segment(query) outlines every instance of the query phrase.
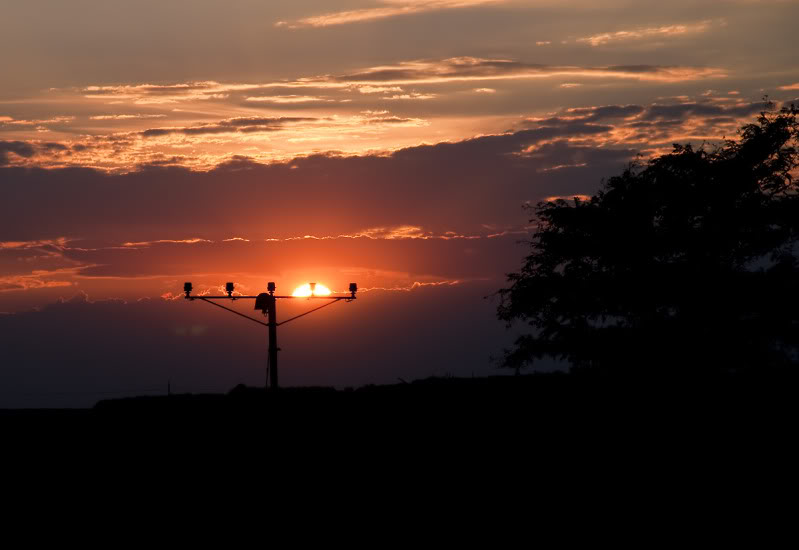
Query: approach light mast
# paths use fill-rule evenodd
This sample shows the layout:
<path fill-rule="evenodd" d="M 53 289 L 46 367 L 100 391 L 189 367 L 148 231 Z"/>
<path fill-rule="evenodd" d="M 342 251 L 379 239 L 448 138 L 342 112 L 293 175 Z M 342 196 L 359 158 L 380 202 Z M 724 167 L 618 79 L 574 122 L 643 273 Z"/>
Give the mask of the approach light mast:
<path fill-rule="evenodd" d="M 349 296 L 316 296 L 312 293 L 316 287 L 316 283 L 309 283 L 312 294 L 305 299 L 312 299 L 327 300 L 328 302 L 322 305 L 278 323 L 276 311 L 276 300 L 281 299 L 298 299 L 300 297 L 275 295 L 276 286 L 274 282 L 268 282 L 267 293 L 261 293 L 256 296 L 233 295 L 234 289 L 234 282 L 227 282 L 225 286 L 226 295 L 218 296 L 192 296 L 193 284 L 187 281 L 184 285 L 185 299 L 191 301 L 200 300 L 228 311 L 264 326 L 268 327 L 268 338 L 267 389 L 278 390 L 278 366 L 277 327 L 314 312 L 340 301 L 350 302 L 356 299 L 357 284 L 353 282 L 349 286 Z M 241 300 L 244 299 L 255 299 L 254 309 L 262 311 L 268 319 L 266 323 L 215 302 L 214 300 Z"/>

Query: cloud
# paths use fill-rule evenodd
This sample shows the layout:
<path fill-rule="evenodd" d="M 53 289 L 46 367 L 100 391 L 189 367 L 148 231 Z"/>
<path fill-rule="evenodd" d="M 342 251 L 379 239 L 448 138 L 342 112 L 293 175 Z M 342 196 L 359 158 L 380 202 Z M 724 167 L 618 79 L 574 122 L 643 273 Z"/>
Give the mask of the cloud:
<path fill-rule="evenodd" d="M 167 116 L 164 114 L 116 114 L 114 115 L 97 115 L 88 117 L 92 120 L 126 120 L 145 119 L 164 118 Z"/>
<path fill-rule="evenodd" d="M 496 80 L 545 78 L 567 76 L 578 76 L 596 78 L 620 78 L 669 82 L 720 77 L 726 76 L 722 69 L 709 67 L 667 66 L 653 65 L 626 65 L 586 67 L 533 64 L 507 59 L 490 59 L 471 57 L 457 57 L 440 60 L 422 60 L 402 62 L 394 65 L 372 67 L 348 74 L 330 77 L 320 77 L 293 82 L 299 86 L 310 86 L 331 83 L 343 85 L 379 83 L 383 85 L 426 84 Z"/>
<path fill-rule="evenodd" d="M 5 116 L 0 118 L 0 129 L 9 129 L 13 130 L 22 128 L 41 127 L 46 124 L 65 124 L 73 122 L 76 118 L 73 116 L 56 116 L 46 119 L 14 119 L 11 117 Z"/>
<path fill-rule="evenodd" d="M 13 153 L 18 156 L 24 158 L 32 158 L 35 154 L 35 149 L 28 143 L 20 141 L 0 141 L 0 166 L 4 166 L 10 162 L 10 159 L 7 153 Z"/>
<path fill-rule="evenodd" d="M 318 154 L 265 165 L 241 158 L 203 173 L 176 166 L 148 166 L 122 175 L 81 168 L 41 169 L 6 168 L 1 176 L 7 193 L 17 198 L 14 207 L 7 201 L 0 203 L 0 239 L 7 241 L 29 241 L 60 236 L 87 238 L 103 226 L 103 237 L 119 242 L 141 242 L 161 239 L 216 238 L 234 235 L 249 239 L 298 235 L 328 235 L 353 234 L 366 228 L 415 226 L 439 234 L 449 230 L 470 235 L 469 228 L 484 223 L 501 223 L 521 216 L 519 204 L 553 192 L 560 182 L 536 175 L 541 167 L 576 163 L 567 147 L 553 152 L 553 158 L 518 157 L 531 147 L 558 140 L 588 140 L 608 135 L 614 126 L 573 121 L 449 143 L 445 142 L 365 155 Z M 582 192 L 597 185 L 599 176 L 590 169 L 603 173 L 620 164 L 616 152 L 600 151 L 585 171 L 585 179 L 573 178 L 566 192 Z M 422 120 L 379 112 L 362 113 L 358 119 L 362 128 L 384 125 L 419 125 Z M 237 125 L 224 126 L 229 130 L 265 122 L 237 120 Z M 226 198 L 232 200 L 231 208 L 220 208 Z M 280 204 L 265 214 L 263 209 L 270 204 Z M 634 154 L 625 149 L 621 154 L 625 159 Z"/>
<path fill-rule="evenodd" d="M 567 113 L 587 122 L 595 122 L 603 120 L 612 119 L 625 118 L 641 114 L 646 109 L 642 106 L 638 105 L 609 105 L 595 107 L 567 109 Z"/>
<path fill-rule="evenodd" d="M 618 173 L 630 160 L 690 139 L 697 144 L 730 135 L 761 106 L 738 100 L 721 104 L 705 99 L 649 105 L 630 104 L 581 106 L 521 121 L 514 131 L 359 155 L 337 153 L 315 154 L 264 165 L 242 156 L 203 172 L 189 170 L 172 157 L 124 174 L 79 168 L 3 167 L 0 171 L 5 193 L 15 201 L 0 201 L 0 272 L 3 276 L 0 310 L 7 311 L 54 296 L 67 284 L 98 296 L 131 298 L 179 293 L 183 280 L 193 280 L 199 290 L 229 280 L 256 288 L 266 280 L 282 281 L 285 286 L 317 279 L 337 291 L 353 280 L 363 288 L 410 288 L 417 282 L 499 280 L 516 267 L 520 254 L 517 241 L 526 238 L 528 219 L 521 206 L 550 197 L 592 195 L 604 178 Z M 413 125 L 419 121 L 383 111 L 360 112 L 362 132 L 381 124 Z M 39 144 L 29 144 L 37 155 Z"/>
<path fill-rule="evenodd" d="M 673 105 L 653 105 L 648 108 L 641 120 L 656 121 L 683 119 L 690 116 L 718 116 L 747 117 L 757 114 L 762 110 L 764 106 L 762 102 L 742 102 L 729 106 L 725 106 L 707 103 L 685 103 Z"/>
<path fill-rule="evenodd" d="M 491 236 L 484 230 L 480 236 L 434 235 L 424 229 L 406 234 L 395 234 L 396 229 L 387 228 L 386 233 L 374 233 L 370 236 L 303 237 L 268 240 L 223 240 L 191 244 L 164 240 L 134 247 L 113 246 L 98 248 L 83 248 L 78 245 L 65 249 L 65 257 L 79 266 L 72 277 L 62 278 L 91 289 L 97 279 L 115 279 L 119 280 L 148 279 L 155 281 L 146 286 L 152 292 L 162 287 L 164 281 L 170 281 L 168 290 L 179 291 L 174 279 L 193 280 L 199 289 L 210 282 L 215 285 L 229 276 L 246 285 L 263 283 L 266 277 L 275 277 L 290 286 L 304 282 L 306 276 L 317 276 L 335 292 L 346 291 L 353 268 L 362 274 L 359 282 L 370 285 L 409 284 L 414 281 L 502 279 L 505 271 L 514 267 L 518 251 L 517 241 L 524 232 L 519 229 L 513 229 L 500 236 Z M 125 286 L 125 282 L 117 282 L 116 289 Z M 303 273 L 308 275 L 296 277 L 291 273 Z"/>
<path fill-rule="evenodd" d="M 51 152 L 59 152 L 68 151 L 69 147 L 61 143 L 55 142 L 46 142 L 39 145 L 43 150 Z"/>
<path fill-rule="evenodd" d="M 781 90 L 799 90 L 799 82 L 789 85 L 779 86 L 778 89 Z"/>
<path fill-rule="evenodd" d="M 19 275 L 4 275 L 0 276 L 0 293 L 47 288 L 59 288 L 72 286 L 74 283 L 69 280 L 56 280 L 52 277 L 74 276 L 78 271 L 74 269 L 52 271 L 36 270 L 29 274 Z"/>
<path fill-rule="evenodd" d="M 368 154 L 377 150 L 390 151 L 397 143 L 413 144 L 412 137 L 405 129 L 431 127 L 428 131 L 416 134 L 416 144 L 424 139 L 447 140 L 454 137 L 446 131 L 447 120 L 392 114 L 369 110 L 355 113 L 336 113 L 326 116 L 245 116 L 209 121 L 187 124 L 138 128 L 110 134 L 84 135 L 63 140 L 29 140 L 16 142 L 18 151 L 26 151 L 27 157 L 5 151 L 2 158 L 4 165 L 34 165 L 51 168 L 81 165 L 116 171 L 135 170 L 137 166 L 177 165 L 188 166 L 196 170 L 208 170 L 221 163 L 243 158 L 256 162 L 283 162 L 295 157 L 327 151 L 334 155 Z M 740 94 L 732 95 L 726 93 L 722 96 L 704 95 L 697 100 L 684 96 L 658 98 L 658 103 L 647 106 L 614 105 L 564 110 L 553 116 L 532 117 L 514 125 L 526 129 L 550 124 L 558 126 L 567 121 L 592 123 L 619 118 L 637 117 L 634 124 L 622 125 L 630 131 L 626 138 L 617 133 L 617 143 L 636 143 L 639 148 L 648 135 L 658 143 L 666 139 L 709 139 L 734 133 L 736 121 L 760 111 L 762 104 L 746 101 Z M 411 92 L 381 99 L 398 102 L 428 99 L 435 94 Z M 654 117 L 664 122 L 656 129 L 646 123 Z M 683 121 L 682 133 L 677 131 L 675 121 Z M 689 117 L 702 126 L 687 126 Z"/>
<path fill-rule="evenodd" d="M 105 94 L 136 100 L 148 95 L 165 96 L 175 101 L 185 99 L 207 99 L 206 94 L 214 95 L 223 90 L 227 93 L 232 92 L 274 88 L 320 88 L 357 89 L 360 93 L 403 92 L 402 85 L 440 84 L 438 83 L 548 78 L 567 76 L 578 76 L 594 78 L 618 78 L 669 82 L 722 77 L 726 75 L 722 69 L 711 67 L 672 66 L 654 65 L 576 66 L 535 64 L 509 59 L 496 59 L 472 57 L 455 57 L 437 60 L 416 60 L 364 68 L 351 73 L 335 75 L 321 75 L 281 81 L 258 83 L 220 84 L 215 82 L 189 83 L 160 87 L 148 85 L 136 85 L 103 87 Z"/>
<path fill-rule="evenodd" d="M 49 160 L 69 158 L 72 154 L 69 146 L 60 142 L 54 142 L 37 140 L 35 141 L 0 141 L 0 166 L 19 165 L 29 165 Z M 13 152 L 14 156 L 8 155 Z"/>
<path fill-rule="evenodd" d="M 613 42 L 679 36 L 691 33 L 698 33 L 707 31 L 715 23 L 711 19 L 694 23 L 667 25 L 662 26 L 641 28 L 604 33 L 594 35 L 577 39 L 577 42 L 587 43 L 594 47 L 604 45 Z"/>
<path fill-rule="evenodd" d="M 4 166 L 21 163 L 24 164 L 29 161 L 37 159 L 43 156 L 57 157 L 63 154 L 67 155 L 71 154 L 69 147 L 63 143 L 55 142 L 46 142 L 38 141 L 34 142 L 14 141 L 0 141 L 0 166 Z M 10 153 L 14 155 L 10 157 Z"/>
<path fill-rule="evenodd" d="M 230 93 L 278 88 L 351 89 L 366 93 L 402 92 L 402 85 L 415 85 L 460 82 L 549 78 L 568 76 L 579 76 L 589 78 L 616 78 L 668 82 L 725 77 L 725 71 L 715 67 L 705 67 L 654 65 L 632 65 L 594 66 L 534 64 L 511 59 L 468 57 L 451 57 L 453 58 L 403 61 L 395 64 L 366 67 L 350 73 L 334 75 L 321 75 L 261 83 L 242 83 L 194 82 L 164 86 L 141 85 L 93 86 L 86 89 L 101 89 L 100 98 L 114 97 L 131 100 L 135 103 L 149 97 L 154 102 L 167 99 L 171 102 L 196 99 L 205 100 L 221 94 L 226 96 Z"/>
<path fill-rule="evenodd" d="M 398 86 L 377 86 L 365 85 L 363 86 L 359 86 L 356 88 L 360 93 L 365 94 L 379 93 L 398 92 L 403 92 L 402 88 Z"/>
<path fill-rule="evenodd" d="M 676 142 L 717 140 L 734 135 L 737 127 L 759 111 L 763 105 L 739 100 L 719 104 L 705 97 L 702 101 L 654 104 L 598 105 L 565 109 L 547 116 L 522 119 L 512 131 L 447 142 L 353 155 L 332 151 L 263 164 L 240 155 L 204 171 L 192 171 L 195 160 L 164 155 L 126 174 L 72 167 L 42 169 L 9 166 L 28 160 L 10 151 L 5 155 L 13 160 L 0 173 L 6 195 L 16 200 L 0 202 L 0 241 L 31 242 L 61 237 L 85 239 L 99 233 L 113 244 L 196 238 L 216 241 L 233 236 L 253 240 L 314 236 L 366 235 L 367 228 L 419 228 L 430 235 L 476 235 L 481 224 L 505 225 L 524 222 L 519 205 L 547 196 L 591 193 L 603 176 L 613 175 L 639 152 L 647 155 Z M 391 127 L 410 128 L 425 124 L 424 120 L 382 111 L 364 111 L 351 119 L 308 121 L 330 131 L 369 132 L 371 128 Z M 277 117 L 240 117 L 197 127 L 149 129 L 164 133 L 221 129 L 234 133 L 257 126 L 271 128 L 286 123 Z M 44 153 L 38 145 L 23 142 L 1 142 L 5 150 L 16 150 L 32 158 Z M 118 146 L 121 156 L 138 142 L 121 141 Z M 79 262 L 103 264 L 100 259 L 75 258 Z"/>
<path fill-rule="evenodd" d="M 233 134 L 241 136 L 263 132 L 274 132 L 292 129 L 302 129 L 287 140 L 296 142 L 316 140 L 312 133 L 317 132 L 322 136 L 332 132 L 363 132 L 365 124 L 371 127 L 419 127 L 429 124 L 424 119 L 391 115 L 386 111 L 365 111 L 359 114 L 346 117 L 335 116 L 322 118 L 310 117 L 240 117 L 188 127 L 168 127 L 147 129 L 138 133 L 143 138 L 155 138 L 173 135 L 192 137 L 212 135 Z"/>
<path fill-rule="evenodd" d="M 21 249 L 39 249 L 43 247 L 54 247 L 63 248 L 69 240 L 63 237 L 56 239 L 37 240 L 29 241 L 0 241 L 0 250 Z"/>
<path fill-rule="evenodd" d="M 427 93 L 419 93 L 411 92 L 413 93 L 401 94 L 397 94 L 390 96 L 385 96 L 381 99 L 388 100 L 422 100 L 433 99 L 437 97 L 437 94 Z"/>
<path fill-rule="evenodd" d="M 153 128 L 142 131 L 140 135 L 145 138 L 166 136 L 172 134 L 180 134 L 188 136 L 203 135 L 208 134 L 270 132 L 279 130 L 290 124 L 302 122 L 314 121 L 319 119 L 306 117 L 238 117 L 220 121 L 216 123 L 187 127 Z"/>
<path fill-rule="evenodd" d="M 275 23 L 275 27 L 286 27 L 292 29 L 312 27 L 327 27 L 331 26 L 372 21 L 393 17 L 441 10 L 467 8 L 503 3 L 506 0 L 380 0 L 382 6 L 352 10 L 333 12 L 300 19 L 293 22 L 279 21 Z"/>
<path fill-rule="evenodd" d="M 723 98 L 730 101 L 720 101 L 713 97 L 704 97 L 697 101 L 691 101 L 686 98 L 680 99 L 680 103 L 668 103 L 645 105 L 608 105 L 565 109 L 549 116 L 528 118 L 519 124 L 520 128 L 538 129 L 569 128 L 584 125 L 608 127 L 607 131 L 591 136 L 568 138 L 573 148 L 585 145 L 587 154 L 592 149 L 627 147 L 638 150 L 644 157 L 671 152 L 673 143 L 691 143 L 696 144 L 719 142 L 729 136 L 734 136 L 742 125 L 751 122 L 752 116 L 758 114 L 764 107 L 762 102 L 749 102 L 735 98 Z M 569 160 L 549 163 L 540 170 L 546 172 L 575 169 L 584 161 L 581 155 L 574 155 Z M 524 154 L 539 154 L 552 155 L 544 149 L 549 146 L 550 141 L 543 141 L 528 148 Z"/>
<path fill-rule="evenodd" d="M 195 238 L 190 239 L 181 239 L 177 240 L 173 239 L 162 239 L 150 241 L 134 242 L 126 242 L 119 245 L 122 247 L 133 247 L 137 248 L 148 247 L 159 244 L 186 244 L 209 243 L 214 242 L 207 239 Z"/>
<path fill-rule="evenodd" d="M 69 240 L 64 238 L 24 241 L 0 241 L 0 292 L 5 296 L 12 292 L 35 291 L 72 286 L 81 270 L 91 266 L 67 257 L 65 253 L 69 245 Z"/>
<path fill-rule="evenodd" d="M 261 82 L 188 81 L 169 84 L 122 84 L 55 90 L 59 101 L 75 101 L 90 114 L 83 128 L 73 123 L 48 135 L 47 143 L 61 143 L 69 148 L 61 151 L 51 148 L 27 159 L 7 152 L 1 157 L 4 165 L 36 165 L 44 167 L 87 166 L 114 171 L 135 170 L 137 166 L 180 164 L 204 171 L 240 155 L 262 162 L 282 161 L 295 156 L 335 150 L 338 154 L 360 154 L 377 150 L 387 151 L 428 141 L 461 139 L 464 130 L 494 132 L 513 123 L 498 123 L 497 115 L 517 118 L 523 105 L 518 92 L 533 81 L 556 79 L 553 86 L 579 84 L 590 80 L 603 87 L 611 80 L 642 81 L 660 83 L 724 77 L 725 73 L 721 68 L 653 65 L 583 66 L 534 64 L 515 59 L 476 57 L 414 60 L 364 67 L 352 71 Z M 362 110 L 384 107 L 389 101 L 404 112 L 380 121 L 363 119 Z M 171 109 L 139 112 L 131 105 L 144 100 L 151 103 L 188 102 Z M 26 129 L 12 136 L 18 141 L 38 142 L 37 127 L 12 126 Z M 106 112 L 105 103 L 128 103 L 128 112 Z M 508 102 L 478 99 L 500 88 Z M 290 110 L 301 116 L 314 108 L 314 112 L 302 117 L 275 117 L 277 110 Z M 204 102 L 221 94 L 227 98 L 211 105 Z M 262 119 L 245 126 L 238 123 L 237 119 Z M 430 128 L 413 134 L 404 128 Z M 93 96 L 89 100 L 75 93 Z M 147 125 L 149 119 L 161 122 Z"/>
<path fill-rule="evenodd" d="M 677 104 L 629 105 L 612 105 L 565 109 L 553 116 L 527 119 L 523 124 L 524 127 L 557 126 L 614 121 L 613 134 L 622 139 L 625 129 L 650 129 L 661 137 L 656 138 L 654 133 L 646 137 L 639 135 L 635 138 L 639 141 L 651 140 L 670 140 L 691 138 L 683 132 L 691 128 L 702 128 L 708 132 L 712 126 L 722 126 L 729 132 L 734 132 L 736 126 L 763 110 L 763 104 L 735 99 L 730 103 L 718 103 L 711 97 L 700 102 L 686 101 Z M 719 138 L 727 132 L 718 133 Z M 708 135 L 701 133 L 701 138 Z"/>
<path fill-rule="evenodd" d="M 405 117 L 401 117 L 390 115 L 378 115 L 376 116 L 368 116 L 363 119 L 363 123 L 375 125 L 373 124 L 381 125 L 385 124 L 390 125 L 421 126 L 427 123 L 422 119 Z"/>
<path fill-rule="evenodd" d="M 214 81 L 194 81 L 165 85 L 143 84 L 127 85 L 89 86 L 81 89 L 83 96 L 88 99 L 117 100 L 130 100 L 133 104 L 144 105 L 172 104 L 180 101 L 226 99 L 230 93 L 250 90 L 260 87 L 256 84 L 222 83 Z"/>
<path fill-rule="evenodd" d="M 293 104 L 318 102 L 334 102 L 335 100 L 319 96 L 295 95 L 278 95 L 276 96 L 255 96 L 247 97 L 244 101 L 253 102 L 264 102 L 282 104 Z"/>

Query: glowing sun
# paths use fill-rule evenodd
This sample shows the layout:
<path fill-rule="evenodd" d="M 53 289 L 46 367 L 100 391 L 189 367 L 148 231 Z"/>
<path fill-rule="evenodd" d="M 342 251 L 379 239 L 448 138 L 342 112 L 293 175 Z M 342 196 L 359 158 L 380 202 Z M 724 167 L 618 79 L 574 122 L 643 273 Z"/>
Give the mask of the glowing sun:
<path fill-rule="evenodd" d="M 331 290 L 324 285 L 317 283 L 309 283 L 297 287 L 291 296 L 298 297 L 325 296 L 331 295 Z"/>

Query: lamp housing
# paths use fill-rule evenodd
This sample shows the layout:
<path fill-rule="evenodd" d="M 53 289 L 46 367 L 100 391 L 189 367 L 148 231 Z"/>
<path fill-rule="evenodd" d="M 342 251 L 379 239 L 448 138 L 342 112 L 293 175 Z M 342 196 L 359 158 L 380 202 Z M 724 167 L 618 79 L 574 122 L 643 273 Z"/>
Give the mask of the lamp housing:
<path fill-rule="evenodd" d="M 269 305 L 270 295 L 266 293 L 259 293 L 256 298 L 254 309 L 262 311 L 266 315 L 269 309 Z"/>

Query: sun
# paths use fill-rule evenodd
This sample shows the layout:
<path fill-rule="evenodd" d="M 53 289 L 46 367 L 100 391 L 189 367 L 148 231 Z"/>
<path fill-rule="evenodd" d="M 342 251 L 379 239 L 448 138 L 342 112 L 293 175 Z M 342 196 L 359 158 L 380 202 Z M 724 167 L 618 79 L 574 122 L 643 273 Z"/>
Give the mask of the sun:
<path fill-rule="evenodd" d="M 298 297 L 325 296 L 331 295 L 331 290 L 324 285 L 317 283 L 309 283 L 297 287 L 291 296 Z"/>

